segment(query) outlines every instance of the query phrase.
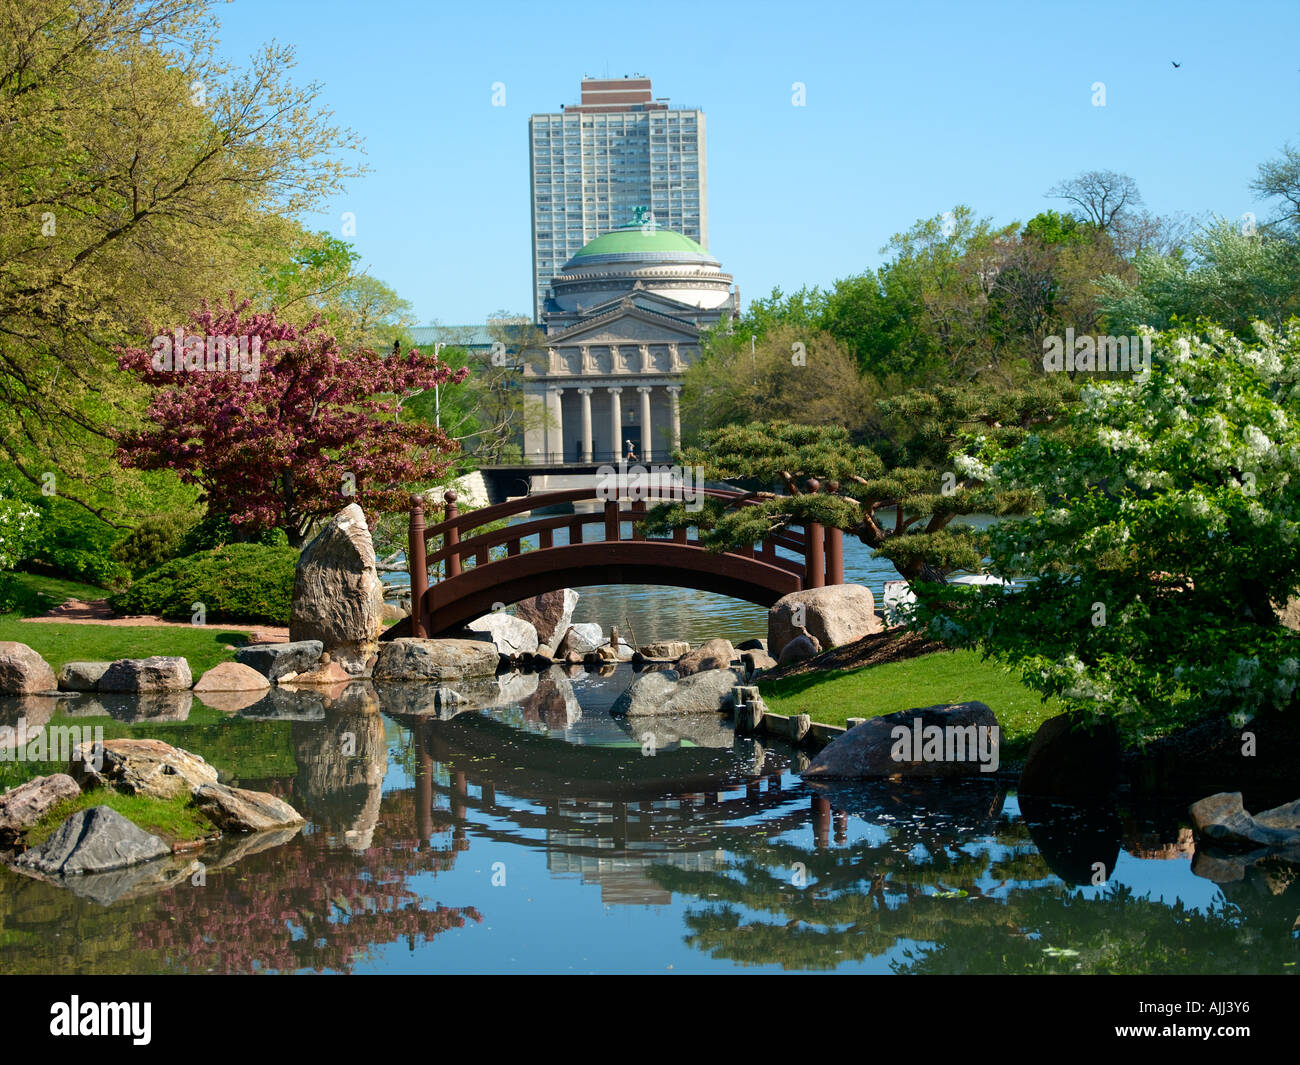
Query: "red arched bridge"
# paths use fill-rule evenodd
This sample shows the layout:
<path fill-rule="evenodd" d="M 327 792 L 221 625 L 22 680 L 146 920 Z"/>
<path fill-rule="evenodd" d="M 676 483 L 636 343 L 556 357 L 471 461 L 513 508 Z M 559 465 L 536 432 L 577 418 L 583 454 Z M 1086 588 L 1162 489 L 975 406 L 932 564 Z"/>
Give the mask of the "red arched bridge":
<path fill-rule="evenodd" d="M 842 532 L 813 523 L 800 530 L 779 532 L 752 547 L 719 553 L 706 550 L 682 527 L 667 539 L 646 537 L 639 524 L 647 514 L 645 498 L 621 502 L 589 488 L 535 494 L 461 515 L 454 490 L 445 492 L 444 520 L 426 527 L 423 500 L 412 496 L 408 553 L 412 596 L 411 635 L 421 637 L 442 634 L 491 611 L 496 603 L 509 603 L 566 587 L 617 584 L 667 585 L 710 591 L 768 607 L 786 594 L 806 588 L 843 583 Z M 702 495 L 744 506 L 756 502 L 747 493 L 696 488 L 686 497 L 680 487 L 653 490 L 652 502 L 688 502 Z M 474 533 L 480 527 L 556 506 L 589 502 L 602 504 L 594 509 L 537 517 L 493 531 Z M 598 539 L 584 539 L 584 529 L 594 524 L 604 530 Z M 445 576 L 430 585 L 429 574 L 440 566 Z M 523 550 L 525 540 L 536 539 L 535 549 Z M 797 557 L 777 554 L 780 547 Z"/>

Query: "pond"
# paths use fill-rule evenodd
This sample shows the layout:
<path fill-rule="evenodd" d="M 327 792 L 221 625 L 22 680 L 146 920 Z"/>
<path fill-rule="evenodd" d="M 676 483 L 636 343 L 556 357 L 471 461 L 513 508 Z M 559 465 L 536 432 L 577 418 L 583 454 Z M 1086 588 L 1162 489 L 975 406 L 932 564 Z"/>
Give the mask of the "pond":
<path fill-rule="evenodd" d="M 0 867 L 0 972 L 633 972 L 824 971 L 898 973 L 1147 972 L 1294 972 L 1300 949 L 1295 928 L 1300 898 L 1294 866 L 1266 863 L 1245 868 L 1228 856 L 1194 855 L 1183 799 L 1161 806 L 1087 810 L 1022 802 L 1004 783 L 811 787 L 797 775 L 805 756 L 779 744 L 738 737 L 717 718 L 630 728 L 608 716 L 608 706 L 633 675 L 624 665 L 502 678 L 497 705 L 455 713 L 432 707 L 428 688 L 375 689 L 358 682 L 339 698 L 266 699 L 232 714 L 199 703 L 152 719 L 118 703 L 73 717 L 61 712 L 49 724 L 104 722 L 106 735 L 148 735 L 202 754 L 231 782 L 283 796 L 309 819 L 304 829 L 234 838 L 182 858 L 55 887 Z"/>

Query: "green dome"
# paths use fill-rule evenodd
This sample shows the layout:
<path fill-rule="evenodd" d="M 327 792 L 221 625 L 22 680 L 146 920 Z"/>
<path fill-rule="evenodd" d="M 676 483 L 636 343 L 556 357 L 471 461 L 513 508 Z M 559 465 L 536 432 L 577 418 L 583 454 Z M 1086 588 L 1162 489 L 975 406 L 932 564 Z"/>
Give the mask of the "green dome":
<path fill-rule="evenodd" d="M 577 266 L 622 263 L 636 260 L 670 262 L 688 261 L 717 265 L 717 263 L 700 244 L 681 233 L 658 227 L 652 222 L 647 224 L 633 221 L 589 242 L 573 255 L 568 265 Z"/>

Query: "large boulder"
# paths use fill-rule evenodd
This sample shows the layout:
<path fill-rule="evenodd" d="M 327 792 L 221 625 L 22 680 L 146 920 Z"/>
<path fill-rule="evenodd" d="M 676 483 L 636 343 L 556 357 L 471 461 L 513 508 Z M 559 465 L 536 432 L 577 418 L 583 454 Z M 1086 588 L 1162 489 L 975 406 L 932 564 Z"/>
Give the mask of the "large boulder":
<path fill-rule="evenodd" d="M 732 689 L 741 682 L 736 672 L 729 669 L 711 669 L 684 677 L 677 683 L 665 707 L 665 712 L 671 714 L 712 713 L 724 712 L 730 709 L 730 700 Z"/>
<path fill-rule="evenodd" d="M 101 751 L 94 751 L 94 744 L 82 744 L 74 751 L 69 772 L 84 790 L 102 785 L 124 793 L 168 799 L 194 793 L 203 785 L 217 783 L 218 771 L 199 756 L 156 739 L 125 739 L 104 740 Z"/>
<path fill-rule="evenodd" d="M 671 670 L 645 672 L 636 676 L 626 689 L 616 698 L 609 711 L 613 717 L 657 715 L 661 706 L 670 698 L 676 687 L 678 674 Z"/>
<path fill-rule="evenodd" d="M 177 656 L 153 656 L 143 659 L 121 659 L 110 664 L 98 681 L 97 690 L 101 692 L 157 692 L 184 691 L 191 687 L 193 680 L 187 659 Z"/>
<path fill-rule="evenodd" d="M 58 689 L 62 691 L 89 692 L 96 691 L 100 679 L 112 663 L 108 662 L 75 661 L 66 663 L 60 668 L 57 679 Z"/>
<path fill-rule="evenodd" d="M 262 674 L 270 683 L 277 683 L 286 676 L 309 672 L 317 668 L 324 649 L 323 643 L 319 640 L 305 640 L 287 643 L 267 643 L 246 645 L 236 651 L 236 661 Z"/>
<path fill-rule="evenodd" d="M 46 776 L 36 777 L 0 795 L 0 846 L 11 846 L 52 807 L 62 801 L 80 795 L 80 790 L 75 781 L 67 774 L 57 773 Z"/>
<path fill-rule="evenodd" d="M 1071 715 L 1063 714 L 1049 719 L 1039 726 L 1028 752 L 1017 789 L 1024 794 L 1077 798 L 1101 797 L 1115 790 L 1121 775 L 1121 744 L 1116 727 L 1111 719 L 1103 719 L 1090 726 L 1077 722 Z"/>
<path fill-rule="evenodd" d="M 736 653 L 730 641 L 722 638 L 714 638 L 706 641 L 695 649 L 681 656 L 676 663 L 676 670 L 683 677 L 712 670 L 724 670 L 728 668 L 735 657 Z"/>
<path fill-rule="evenodd" d="M 569 587 L 520 601 L 515 608 L 515 617 L 531 624 L 536 632 L 539 643 L 553 646 L 566 632 L 571 622 L 572 614 L 579 600 L 579 593 Z"/>
<path fill-rule="evenodd" d="M 1300 799 L 1253 815 L 1256 823 L 1267 827 L 1280 828 L 1291 830 L 1300 830 Z"/>
<path fill-rule="evenodd" d="M 465 627 L 472 633 L 483 634 L 490 639 L 498 654 L 512 659 L 535 653 L 539 646 L 538 632 L 530 622 L 503 612 L 495 611 L 468 623 Z"/>
<path fill-rule="evenodd" d="M 433 681 L 466 677 L 490 676 L 496 673 L 499 657 L 493 644 L 477 640 L 398 638 L 383 645 L 373 673 L 374 681 L 422 680 Z"/>
<path fill-rule="evenodd" d="M 223 832 L 251 832 L 300 824 L 305 820 L 292 806 L 271 794 L 216 784 L 202 786 L 195 794 L 195 804 L 202 813 Z"/>
<path fill-rule="evenodd" d="M 581 623 L 568 626 L 556 649 L 556 657 L 563 658 L 572 653 L 581 656 L 594 651 L 605 642 L 603 631 L 600 625 L 595 623 Z"/>
<path fill-rule="evenodd" d="M 673 670 L 640 674 L 610 707 L 610 714 L 615 716 L 637 717 L 726 712 L 732 687 L 740 682 L 733 670 L 715 669 L 680 678 Z"/>
<path fill-rule="evenodd" d="M 111 807 L 97 806 L 76 813 L 63 823 L 43 845 L 26 852 L 17 859 L 17 865 L 48 875 L 87 874 L 107 871 L 169 855 L 172 849 L 161 839 L 144 831 Z"/>
<path fill-rule="evenodd" d="M 870 589 L 858 584 L 843 584 L 813 588 L 787 594 L 768 610 L 768 653 L 778 658 L 786 645 L 798 635 L 801 627 L 818 640 L 824 649 L 851 643 L 867 635 L 883 630 L 883 623 L 875 612 L 874 599 Z"/>
<path fill-rule="evenodd" d="M 383 587 L 377 571 L 372 539 L 361 506 L 353 503 L 339 512 L 303 550 L 297 565 L 290 616 L 290 641 L 318 640 L 352 676 L 366 675 L 378 648 L 382 629 Z"/>
<path fill-rule="evenodd" d="M 56 690 L 57 681 L 52 669 L 42 656 L 25 644 L 13 641 L 0 641 L 0 695 L 22 695 Z"/>
<path fill-rule="evenodd" d="M 200 694 L 211 692 L 257 692 L 269 689 L 271 683 L 264 675 L 250 666 L 237 662 L 223 662 L 205 672 L 193 686 L 193 691 Z"/>
<path fill-rule="evenodd" d="M 825 747 L 804 772 L 805 777 L 839 779 L 902 777 L 936 777 L 977 776 L 997 770 L 1000 759 L 1000 729 L 991 708 L 978 701 L 905 710 L 865 721 L 848 730 Z"/>
<path fill-rule="evenodd" d="M 1195 832 L 1204 839 L 1223 845 L 1251 847 L 1277 847 L 1300 846 L 1300 800 L 1253 816 L 1244 809 L 1241 792 L 1215 794 L 1193 804 L 1189 810 Z"/>

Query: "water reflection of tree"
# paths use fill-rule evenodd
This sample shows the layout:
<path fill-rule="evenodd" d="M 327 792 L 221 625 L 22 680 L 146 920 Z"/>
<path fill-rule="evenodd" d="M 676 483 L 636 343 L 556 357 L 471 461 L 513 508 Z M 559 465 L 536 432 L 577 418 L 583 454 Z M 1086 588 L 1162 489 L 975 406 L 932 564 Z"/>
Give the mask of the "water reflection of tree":
<path fill-rule="evenodd" d="M 383 722 L 373 693 L 361 689 L 328 707 L 321 722 L 294 722 L 291 733 L 298 771 L 293 784 L 294 798 L 311 819 L 314 827 L 264 861 L 241 862 L 236 876 L 217 874 L 205 887 L 173 892 L 160 901 L 160 920 L 142 925 L 137 934 L 142 946 L 163 954 L 169 967 L 230 972 L 313 969 L 349 972 L 374 946 L 406 940 L 412 948 L 481 915 L 474 908 L 426 907 L 422 896 L 406 882 L 410 876 L 450 869 L 467 843 L 447 826 L 437 826 L 419 810 L 429 797 L 418 776 L 416 789 L 383 794 L 387 749 Z M 443 847 L 435 844 L 438 835 L 451 835 Z"/>
<path fill-rule="evenodd" d="M 1005 828 L 1024 829 L 1006 824 L 978 850 L 924 826 L 900 825 L 886 842 L 859 841 L 837 849 L 810 849 L 785 841 L 740 841 L 725 868 L 711 871 L 653 867 L 646 875 L 663 888 L 710 902 L 687 910 L 685 942 L 712 957 L 748 965 L 777 964 L 789 970 L 823 969 L 898 952 L 889 965 L 899 973 L 1138 973 L 1289 972 L 1300 954 L 1290 930 L 1299 902 L 1294 885 L 1278 895 L 1248 889 L 1203 911 L 1136 894 L 1117 882 L 1095 896 L 1054 879 L 1042 857 L 1006 838 Z M 928 856 L 912 857 L 919 843 Z"/>
<path fill-rule="evenodd" d="M 457 849 L 431 849 L 411 834 L 410 793 L 400 792 L 386 797 L 370 849 L 360 852 L 332 844 L 326 831 L 307 832 L 286 846 L 210 877 L 205 887 L 180 888 L 159 899 L 156 919 L 144 921 L 135 929 L 138 946 L 162 958 L 168 970 L 232 972 L 323 970 L 348 972 L 376 946 L 406 940 L 412 949 L 448 930 L 482 918 L 474 907 L 429 906 L 407 880 L 413 875 L 449 869 L 455 862 Z"/>

